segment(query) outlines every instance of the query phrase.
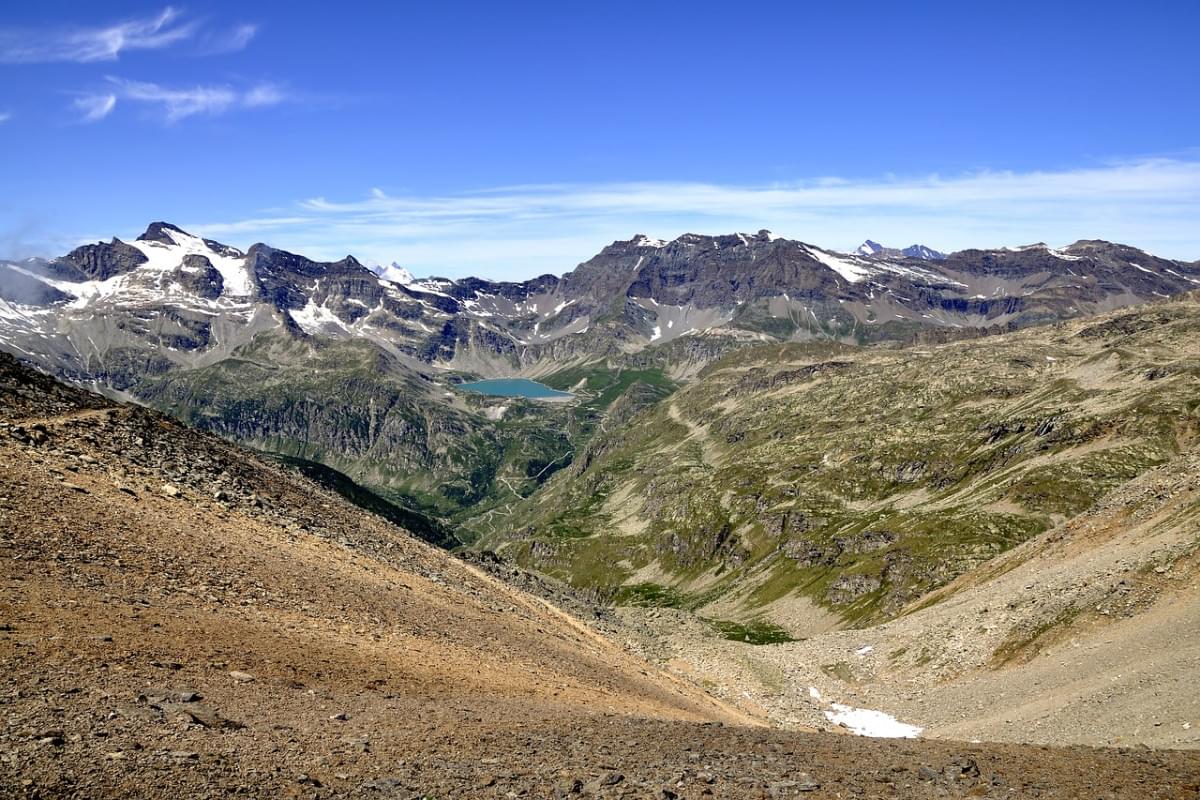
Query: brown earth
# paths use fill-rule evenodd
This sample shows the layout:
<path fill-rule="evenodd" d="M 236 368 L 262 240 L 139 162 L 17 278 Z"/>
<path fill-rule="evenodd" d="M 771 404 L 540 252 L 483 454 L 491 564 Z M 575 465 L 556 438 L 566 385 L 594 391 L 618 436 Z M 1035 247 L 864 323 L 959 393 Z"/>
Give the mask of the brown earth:
<path fill-rule="evenodd" d="M 872 740 L 828 733 L 777 730 L 626 653 L 586 624 L 421 542 L 298 477 L 214 438 L 189 431 L 153 413 L 69 389 L 0 357 L 0 734 L 0 796 L 9 797 L 654 797 L 1200 797 L 1200 754 L 1190 752 Z"/>

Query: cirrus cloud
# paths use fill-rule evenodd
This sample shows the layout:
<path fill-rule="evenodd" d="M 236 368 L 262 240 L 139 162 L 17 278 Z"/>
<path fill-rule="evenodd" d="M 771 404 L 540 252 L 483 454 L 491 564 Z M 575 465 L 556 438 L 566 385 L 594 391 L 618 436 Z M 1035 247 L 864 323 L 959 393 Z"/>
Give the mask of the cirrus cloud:
<path fill-rule="evenodd" d="M 198 23 L 182 21 L 180 12 L 172 7 L 168 7 L 154 16 L 132 19 L 100 26 L 64 28 L 45 30 L 0 29 L 0 63 L 94 62 L 116 60 L 123 51 L 161 49 L 192 37 L 198 29 Z"/>
<path fill-rule="evenodd" d="M 89 123 L 98 121 L 109 115 L 116 107 L 117 99 L 115 95 L 108 93 L 83 96 L 76 99 L 73 104 L 76 109 L 81 115 L 80 121 Z"/>
<path fill-rule="evenodd" d="M 103 95 L 112 99 L 105 112 L 95 119 L 101 118 L 111 111 L 118 98 L 153 108 L 166 122 L 173 123 L 194 115 L 219 115 L 238 108 L 252 109 L 277 105 L 286 101 L 287 97 L 284 91 L 274 84 L 264 83 L 241 89 L 225 85 L 200 85 L 188 87 L 169 87 L 154 82 L 129 80 L 111 76 L 106 79 L 113 88 L 114 93 L 86 98 L 91 102 L 97 102 Z M 88 110 L 77 100 L 75 105 L 82 110 Z"/>
<path fill-rule="evenodd" d="M 207 55 L 233 52 L 244 49 L 256 35 L 259 26 L 248 23 L 241 23 L 225 30 L 216 31 L 199 19 L 186 19 L 180 10 L 169 6 L 154 15 L 127 19 L 102 25 L 58 27 L 40 29 L 0 28 L 0 63 L 27 64 L 62 62 L 89 63 L 118 60 L 123 52 L 139 50 L 159 50 L 194 39 L 193 48 L 198 54 Z"/>

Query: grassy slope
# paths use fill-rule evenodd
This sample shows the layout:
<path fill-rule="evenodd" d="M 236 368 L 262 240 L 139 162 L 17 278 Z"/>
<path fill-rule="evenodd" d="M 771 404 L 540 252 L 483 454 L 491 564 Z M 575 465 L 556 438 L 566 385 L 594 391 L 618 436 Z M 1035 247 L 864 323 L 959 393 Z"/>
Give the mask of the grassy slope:
<path fill-rule="evenodd" d="M 736 588 L 743 617 L 751 618 L 777 600 L 797 592 L 859 624 L 889 616 L 911 599 L 1085 509 L 1102 494 L 1173 456 L 1197 428 L 1200 310 L 1195 299 L 1006 335 L 925 348 L 880 351 L 819 344 L 768 346 L 738 352 L 708 369 L 703 377 L 636 419 L 632 425 L 598 435 L 587 469 L 565 471 L 510 516 L 518 536 L 496 536 L 487 542 L 538 568 L 605 593 L 621 583 L 670 585 L 673 604 L 697 607 Z"/>
<path fill-rule="evenodd" d="M 265 451 L 328 466 L 390 503 L 428 516 L 439 540 L 452 530 L 468 542 L 488 527 L 493 514 L 532 494 L 557 471 L 569 465 L 577 448 L 591 436 L 609 407 L 633 386 L 649 387 L 654 400 L 675 389 L 660 367 L 628 368 L 604 366 L 574 367 L 543 379 L 557 388 L 577 388 L 580 403 L 560 404 L 483 397 L 465 392 L 448 401 L 443 387 L 365 341 L 309 342 L 264 334 L 230 358 L 209 366 L 146 379 L 135 391 L 144 401 L 182 420 Z M 506 408 L 500 418 L 487 414 L 502 405 Z"/>

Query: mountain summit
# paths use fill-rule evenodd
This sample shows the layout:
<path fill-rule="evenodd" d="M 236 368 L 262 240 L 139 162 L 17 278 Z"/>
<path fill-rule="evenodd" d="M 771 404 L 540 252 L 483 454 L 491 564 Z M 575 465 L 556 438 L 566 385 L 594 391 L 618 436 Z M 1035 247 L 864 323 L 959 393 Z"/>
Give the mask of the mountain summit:
<path fill-rule="evenodd" d="M 908 247 L 901 249 L 886 247 L 872 240 L 868 239 L 852 252 L 856 255 L 870 257 L 913 258 L 928 261 L 942 261 L 948 256 L 942 252 L 920 244 L 914 244 Z"/>

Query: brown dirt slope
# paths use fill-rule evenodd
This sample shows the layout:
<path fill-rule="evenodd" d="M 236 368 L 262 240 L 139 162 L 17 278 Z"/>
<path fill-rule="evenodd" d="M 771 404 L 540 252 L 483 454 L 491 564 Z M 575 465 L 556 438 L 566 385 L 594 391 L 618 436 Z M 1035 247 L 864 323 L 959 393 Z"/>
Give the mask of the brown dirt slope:
<path fill-rule="evenodd" d="M 621 797 L 1076 796 L 1083 785 L 1099 789 L 1097 796 L 1196 797 L 1200 781 L 1200 759 L 1193 754 L 871 741 L 841 736 L 772 731 L 627 654 L 582 623 L 441 553 L 313 485 L 215 438 L 184 429 L 160 416 L 62 386 L 0 358 L 0 797 L 488 797 L 581 795 Z"/>

